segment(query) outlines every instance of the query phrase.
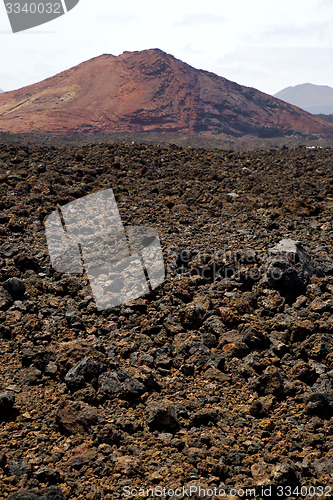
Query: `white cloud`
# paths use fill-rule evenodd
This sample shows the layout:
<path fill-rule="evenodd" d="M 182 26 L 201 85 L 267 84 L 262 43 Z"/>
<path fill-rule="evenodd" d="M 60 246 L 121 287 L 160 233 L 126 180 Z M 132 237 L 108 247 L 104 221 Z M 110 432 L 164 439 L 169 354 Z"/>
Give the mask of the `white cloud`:
<path fill-rule="evenodd" d="M 177 26 L 190 27 L 194 26 L 194 27 L 206 25 L 220 25 L 226 23 L 226 19 L 222 16 L 206 13 L 197 13 L 193 14 L 189 14 L 179 21 L 174 24 Z"/>
<path fill-rule="evenodd" d="M 230 2 L 211 0 L 203 4 L 202 0 L 173 0 L 163 3 L 152 0 L 124 0 L 116 5 L 108 0 L 80 0 L 79 4 L 67 14 L 46 25 L 24 33 L 12 34 L 3 3 L 0 1 L 0 51 L 1 63 L 0 88 L 13 89 L 44 79 L 90 58 L 106 53 L 117 55 L 126 50 L 139 50 L 157 47 L 198 68 L 209 70 L 243 84 L 256 87 L 267 92 L 277 91 L 285 86 L 309 81 L 333 86 L 331 64 L 332 57 L 333 35 L 331 28 L 333 17 L 333 0 L 282 0 L 273 3 L 266 0 L 234 0 Z"/>
<path fill-rule="evenodd" d="M 138 22 L 140 18 L 139 16 L 129 12 L 109 12 L 107 13 L 102 13 L 95 17 L 93 22 L 97 25 L 104 24 L 122 24 L 122 25 L 134 22 Z"/>
<path fill-rule="evenodd" d="M 315 22 L 304 25 L 300 25 L 288 23 L 283 25 L 273 25 L 269 26 L 261 32 L 256 33 L 254 36 L 248 37 L 248 42 L 253 45 L 257 45 L 260 44 L 264 46 L 277 47 L 297 47 L 301 46 L 306 47 L 312 47 L 316 45 L 319 47 L 333 47 L 333 35 L 332 28 L 333 18 L 320 22 Z"/>
<path fill-rule="evenodd" d="M 273 95 L 287 86 L 309 82 L 320 85 L 328 85 L 333 87 L 333 74 L 326 71 L 331 64 L 332 56 L 332 51 L 328 49 L 323 49 L 315 47 L 281 48 L 249 47 L 248 49 L 232 52 L 221 58 L 216 62 L 217 73 L 225 77 L 241 84 L 257 88 L 260 90 Z"/>

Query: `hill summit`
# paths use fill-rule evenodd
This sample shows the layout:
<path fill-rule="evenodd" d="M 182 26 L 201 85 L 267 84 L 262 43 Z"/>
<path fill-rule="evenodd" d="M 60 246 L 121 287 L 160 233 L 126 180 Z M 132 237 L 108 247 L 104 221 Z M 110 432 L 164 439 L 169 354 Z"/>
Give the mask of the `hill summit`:
<path fill-rule="evenodd" d="M 270 137 L 290 135 L 333 137 L 333 126 L 297 108 L 252 88 L 242 86 L 210 72 L 199 70 L 158 49 L 152 49 L 134 52 L 125 52 L 118 56 L 105 54 L 90 60 L 36 84 L 0 95 L 0 131 L 16 133 L 42 133 L 63 134 L 77 132 L 165 132 L 192 134 L 223 134 L 236 137 L 247 135 L 258 137 Z"/>
<path fill-rule="evenodd" d="M 309 83 L 302 84 L 288 87 L 275 94 L 276 97 L 286 102 L 297 106 L 313 114 L 333 114 L 333 88 L 325 85 L 317 85 Z"/>

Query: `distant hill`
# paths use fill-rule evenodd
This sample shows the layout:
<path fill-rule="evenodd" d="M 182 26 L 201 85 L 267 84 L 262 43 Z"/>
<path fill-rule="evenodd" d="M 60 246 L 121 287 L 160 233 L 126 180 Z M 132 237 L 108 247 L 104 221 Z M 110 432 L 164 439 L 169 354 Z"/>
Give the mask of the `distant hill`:
<path fill-rule="evenodd" d="M 318 85 L 307 83 L 288 87 L 273 96 L 286 102 L 299 107 L 313 114 L 333 114 L 333 87 Z"/>
<path fill-rule="evenodd" d="M 316 115 L 317 117 L 330 123 L 333 123 L 333 114 L 325 115 L 327 114 L 320 114 Z"/>
<path fill-rule="evenodd" d="M 0 93 L 3 93 L 4 92 L 1 88 L 0 91 Z"/>
<path fill-rule="evenodd" d="M 210 135 L 222 134 L 234 137 L 250 136 L 262 138 L 293 136 L 333 138 L 333 125 L 253 88 L 242 86 L 210 72 L 199 70 L 158 49 L 151 49 L 137 52 L 125 52 L 119 56 L 103 55 L 92 59 L 39 83 L 0 95 L 0 131 L 15 133 L 47 133 L 51 134 L 128 132 L 132 133 L 153 132 Z"/>

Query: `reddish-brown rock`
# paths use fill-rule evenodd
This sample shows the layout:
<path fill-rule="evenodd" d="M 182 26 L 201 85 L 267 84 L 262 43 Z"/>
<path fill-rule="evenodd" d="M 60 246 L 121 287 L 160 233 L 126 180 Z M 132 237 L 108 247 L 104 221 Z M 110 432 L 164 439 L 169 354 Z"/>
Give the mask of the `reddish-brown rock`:
<path fill-rule="evenodd" d="M 195 69 L 187 64 L 157 49 L 125 53 L 119 56 L 103 55 L 90 60 L 39 83 L 0 95 L 0 130 L 15 133 L 26 133 L 31 132 L 64 134 L 72 132 L 157 132 L 220 134 L 236 136 L 250 135 L 262 137 L 271 137 L 298 134 L 333 138 L 333 125 L 277 99 L 252 88 L 242 86 L 209 72 Z"/>

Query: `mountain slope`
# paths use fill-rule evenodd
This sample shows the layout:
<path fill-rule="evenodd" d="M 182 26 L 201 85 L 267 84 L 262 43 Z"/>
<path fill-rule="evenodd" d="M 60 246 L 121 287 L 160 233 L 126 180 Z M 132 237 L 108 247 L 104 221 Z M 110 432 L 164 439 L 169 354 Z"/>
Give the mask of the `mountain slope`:
<path fill-rule="evenodd" d="M 34 132 L 41 133 L 98 132 L 169 132 L 184 133 L 225 134 L 239 137 L 248 134 L 261 137 L 271 137 L 295 134 L 333 137 L 333 126 L 301 110 L 254 89 L 242 86 L 209 72 L 195 69 L 158 49 L 136 52 L 125 52 L 119 56 L 104 55 L 90 60 L 39 83 L 14 91 L 4 93 L 0 97 L 0 130 L 17 133 Z"/>
<path fill-rule="evenodd" d="M 318 114 L 317 116 L 321 119 L 330 123 L 333 123 L 333 114 L 327 114 L 329 115 L 323 114 Z"/>
<path fill-rule="evenodd" d="M 286 102 L 297 106 L 313 114 L 333 114 L 333 87 L 318 85 L 307 83 L 295 86 L 291 86 L 279 92 L 274 96 Z"/>

